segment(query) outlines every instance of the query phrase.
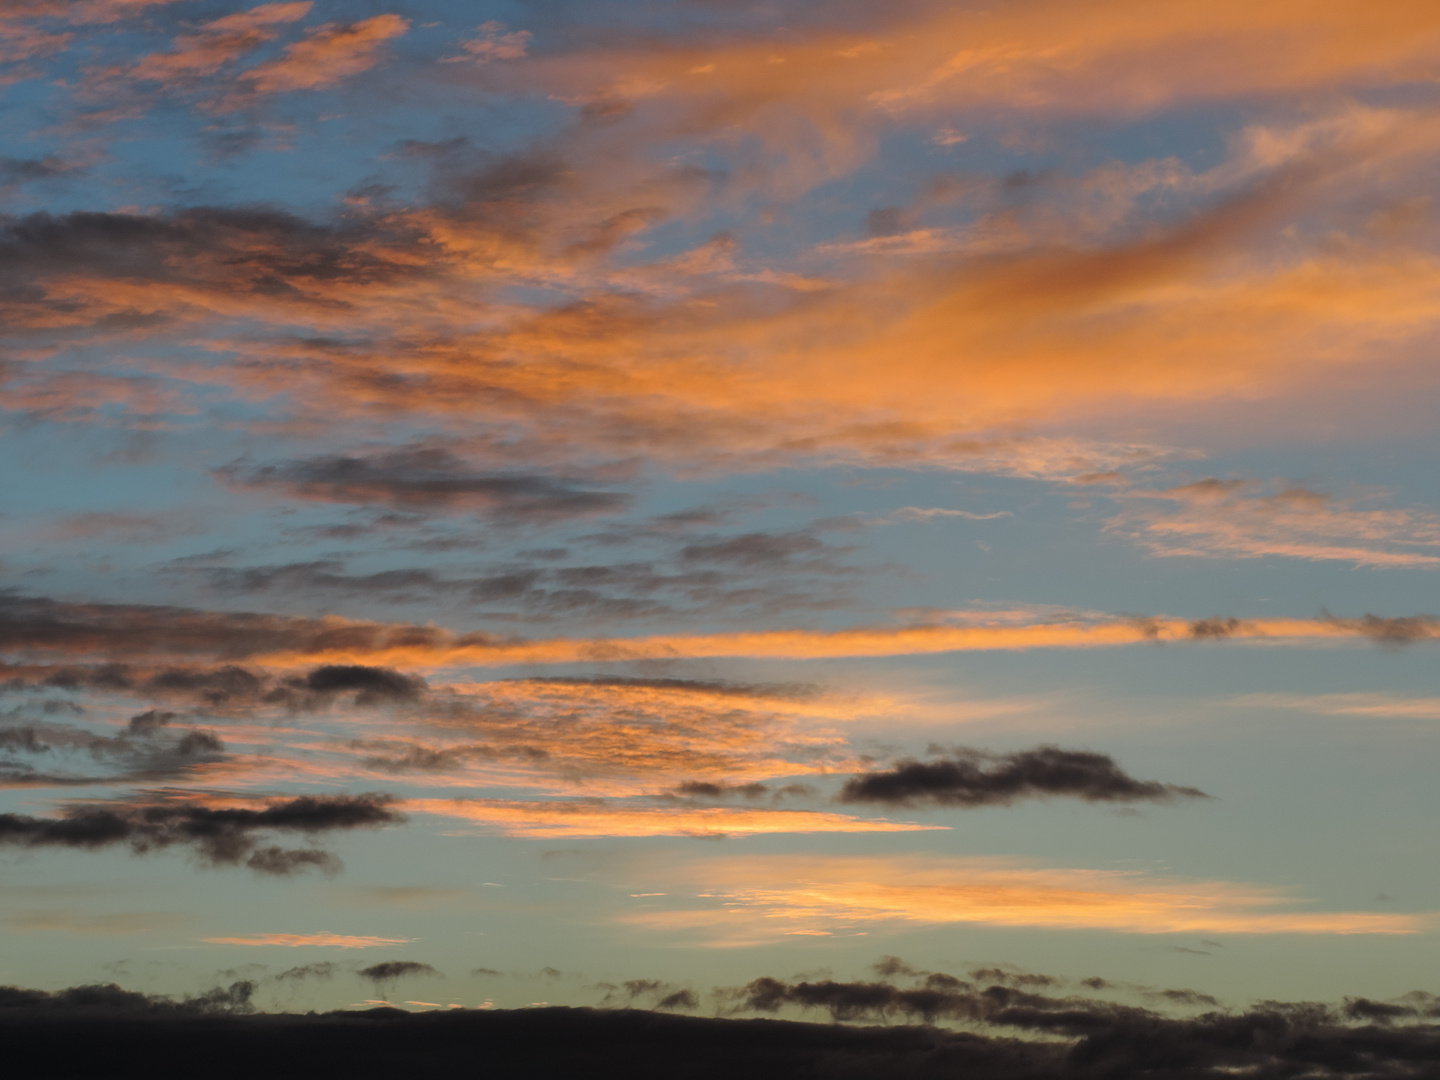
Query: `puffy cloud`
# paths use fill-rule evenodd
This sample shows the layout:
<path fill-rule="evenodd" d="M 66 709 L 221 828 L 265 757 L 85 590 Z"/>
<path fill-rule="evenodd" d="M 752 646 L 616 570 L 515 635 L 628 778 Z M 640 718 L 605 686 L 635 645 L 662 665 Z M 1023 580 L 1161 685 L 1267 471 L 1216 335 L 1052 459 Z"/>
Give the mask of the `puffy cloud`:
<path fill-rule="evenodd" d="M 59 817 L 45 818 L 0 813 L 0 845 L 25 848 L 62 848 L 90 850 L 126 845 L 137 855 L 178 846 L 190 848 L 204 863 L 215 866 L 244 865 L 260 874 L 286 876 L 311 868 L 333 873 L 341 866 L 334 854 L 316 849 L 285 849 L 275 845 L 263 846 L 254 834 L 279 831 L 309 834 L 384 826 L 404 821 L 403 815 L 389 808 L 392 797 L 374 794 L 359 796 L 302 796 L 256 808 L 240 806 L 211 807 L 202 801 L 171 800 L 78 804 L 65 807 Z"/>
<path fill-rule="evenodd" d="M 1170 802 L 1179 797 L 1206 797 L 1198 789 L 1151 781 L 1140 781 L 1124 773 L 1108 755 L 1048 746 L 1006 754 L 992 754 L 961 748 L 950 756 L 923 761 L 905 759 L 886 769 L 851 776 L 840 793 L 840 801 L 904 806 L 929 803 L 944 806 L 972 807 L 1009 804 L 1022 798 L 1071 797 L 1090 802 Z"/>

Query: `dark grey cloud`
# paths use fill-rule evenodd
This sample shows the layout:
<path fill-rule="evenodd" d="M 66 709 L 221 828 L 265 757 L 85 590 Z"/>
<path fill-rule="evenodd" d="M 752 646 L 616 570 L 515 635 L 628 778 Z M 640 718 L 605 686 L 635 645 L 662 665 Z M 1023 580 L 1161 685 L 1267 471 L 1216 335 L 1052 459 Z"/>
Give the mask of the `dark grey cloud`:
<path fill-rule="evenodd" d="M 76 164 L 53 155 L 48 155 L 41 158 L 19 158 L 0 156 L 0 188 L 13 187 L 32 182 L 48 180 L 82 171 Z"/>
<path fill-rule="evenodd" d="M 429 691 L 425 679 L 389 668 L 365 665 L 323 665 L 302 676 L 280 676 L 229 665 L 216 668 L 165 668 L 149 670 L 130 665 L 110 665 L 10 668 L 13 677 L 0 684 L 0 692 L 11 693 L 47 691 L 122 691 L 132 698 L 203 704 L 219 711 L 239 706 L 278 705 L 297 711 L 322 708 L 341 695 L 353 694 L 354 705 L 369 706 L 418 701 Z M 131 718 L 126 734 L 137 735 L 163 728 L 179 718 L 179 714 L 153 709 Z M 48 711 L 78 708 L 63 701 L 47 700 L 37 703 Z"/>
<path fill-rule="evenodd" d="M 333 873 L 341 867 L 337 857 L 317 849 L 283 849 L 277 846 L 262 846 L 256 835 L 273 832 L 310 835 L 398 824 L 406 818 L 391 807 L 396 799 L 380 793 L 354 796 L 302 796 L 257 809 L 241 807 L 216 808 L 192 802 L 168 801 L 141 803 L 79 804 L 64 808 L 58 818 L 44 818 L 0 813 L 0 846 L 92 850 L 127 846 L 137 855 L 179 846 L 191 850 L 206 866 L 244 865 L 259 873 L 285 876 L 310 867 Z"/>
<path fill-rule="evenodd" d="M 278 973 L 274 978 L 278 981 L 299 981 L 311 978 L 330 979 L 338 969 L 338 965 L 332 962 L 316 962 L 309 964 L 297 966 Z"/>
<path fill-rule="evenodd" d="M 440 976 L 440 972 L 429 964 L 415 961 L 401 960 L 381 962 L 358 970 L 357 975 L 374 983 L 379 987 L 387 986 L 403 978 L 426 976 Z"/>
<path fill-rule="evenodd" d="M 679 557 L 683 563 L 727 565 L 752 569 L 798 569 L 810 572 L 845 573 L 855 572 L 855 568 L 839 564 L 838 559 L 855 551 L 856 547 L 832 545 L 803 530 L 781 533 L 756 532 L 695 542 L 680 548 Z"/>
<path fill-rule="evenodd" d="M 57 991 L 46 991 L 0 985 L 0 1017 L 12 1022 L 25 1013 L 48 1015 L 116 1013 L 134 1015 L 218 1014 L 241 1015 L 253 1012 L 251 1001 L 257 988 L 253 981 L 241 980 L 224 987 L 217 986 L 199 994 L 176 999 L 165 995 L 155 995 L 125 990 L 115 984 L 96 984 L 73 987 Z"/>
<path fill-rule="evenodd" d="M 828 558 L 716 568 L 692 564 L 668 571 L 662 561 L 568 566 L 512 564 L 465 572 L 416 567 L 368 573 L 350 573 L 343 559 L 329 558 L 299 562 L 246 567 L 196 566 L 192 559 L 171 567 L 170 572 L 202 576 L 211 587 L 240 596 L 258 593 L 329 593 L 372 603 L 451 603 L 486 607 L 489 617 L 533 621 L 578 618 L 635 620 L 683 614 L 748 612 L 752 614 L 787 613 L 799 608 L 826 609 L 840 605 L 844 596 L 834 583 L 839 575 L 858 573 L 855 568 L 840 566 Z"/>
<path fill-rule="evenodd" d="M 365 766 L 391 773 L 426 772 L 438 773 L 458 769 L 473 761 L 515 760 L 534 765 L 548 760 L 551 755 L 546 749 L 521 743 L 493 744 L 464 744 L 437 748 L 401 739 L 354 740 L 351 745 L 357 750 L 378 751 L 362 760 Z"/>
<path fill-rule="evenodd" d="M 357 704 L 367 704 L 380 701 L 412 701 L 421 696 L 428 687 L 423 678 L 405 675 L 390 668 L 357 665 L 328 665 L 315 668 L 304 678 L 303 687 L 310 692 L 324 695 L 355 691 Z"/>
<path fill-rule="evenodd" d="M 1440 639 L 1440 618 L 1428 615 L 1385 618 L 1367 614 L 1357 618 L 1339 618 L 1322 611 L 1322 618 L 1342 629 L 1368 637 L 1384 647 L 1400 647 L 1420 641 Z"/>
<path fill-rule="evenodd" d="M 1241 620 L 1233 617 L 1227 618 L 1217 618 L 1193 621 L 1188 628 L 1190 636 L 1197 639 L 1221 639 L 1229 637 L 1245 629 L 1247 624 Z"/>
<path fill-rule="evenodd" d="M 641 1002 L 649 1002 L 652 1009 L 670 1011 L 681 1009 L 693 1009 L 699 1007 L 699 998 L 692 990 L 663 980 L 649 979 L 632 979 L 618 985 L 603 983 L 596 987 L 607 991 L 601 1002 L 601 1008 L 617 1006 L 631 1007 Z"/>
<path fill-rule="evenodd" d="M 1137 780 L 1124 773 L 1108 755 L 1044 746 L 1008 754 L 992 754 L 976 750 L 956 749 L 950 757 L 926 761 L 906 759 L 885 770 L 856 775 L 846 782 L 839 797 L 843 802 L 900 805 L 928 804 L 964 807 L 1006 805 L 1023 798 L 1068 797 L 1091 802 L 1167 802 L 1179 798 L 1209 798 L 1198 789 L 1153 781 Z"/>
<path fill-rule="evenodd" d="M 339 224 L 317 224 L 279 210 L 257 207 L 197 207 L 151 215 L 83 211 L 60 215 L 42 213 L 0 220 L 0 295 L 37 310 L 64 302 L 38 300 L 36 286 L 50 278 L 78 274 L 88 278 L 122 278 L 132 284 L 183 284 L 188 288 L 342 309 L 349 304 L 335 298 L 335 284 L 368 285 L 421 276 L 431 271 L 381 253 L 387 246 L 400 251 L 416 245 L 419 237 L 378 220 L 354 218 Z"/>
<path fill-rule="evenodd" d="M 210 732 L 169 727 L 178 715 L 150 710 L 133 717 L 119 735 L 100 734 L 77 725 L 46 722 L 0 724 L 0 754 L 10 755 L 0 758 L 0 786 L 67 786 L 148 782 L 178 776 L 197 766 L 225 759 L 225 744 Z M 97 775 L 91 770 L 102 764 L 107 770 Z M 38 758 L 45 762 L 42 770 L 32 760 Z M 65 703 L 46 701 L 46 707 Z"/>
<path fill-rule="evenodd" d="M 449 644 L 475 646 L 504 640 L 486 633 L 454 634 L 434 626 L 320 619 L 256 613 L 207 611 L 173 606 L 70 602 L 0 591 L 0 653 L 15 657 L 55 654 L 83 654 L 119 661 L 158 657 L 204 657 L 209 664 L 233 662 L 254 654 L 276 651 L 357 650 Z M 123 669 L 109 669 L 127 678 Z"/>
<path fill-rule="evenodd" d="M 408 510 L 479 512 L 504 520 L 549 523 L 565 519 L 623 512 L 633 501 L 627 493 L 594 490 L 573 480 L 541 474 L 483 473 L 446 449 L 414 445 L 366 456 L 329 455 L 260 466 L 236 463 L 218 471 L 217 475 L 231 486 L 274 489 L 298 499 L 365 505 L 386 505 Z"/>

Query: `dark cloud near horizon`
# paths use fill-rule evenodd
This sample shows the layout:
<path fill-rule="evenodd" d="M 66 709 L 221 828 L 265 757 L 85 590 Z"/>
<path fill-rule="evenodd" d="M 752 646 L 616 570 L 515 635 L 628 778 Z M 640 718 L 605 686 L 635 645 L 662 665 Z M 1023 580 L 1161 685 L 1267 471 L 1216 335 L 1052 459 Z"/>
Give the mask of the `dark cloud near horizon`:
<path fill-rule="evenodd" d="M 662 1011 L 671 1011 L 679 1009 L 693 1009 L 699 1006 L 699 997 L 691 990 L 663 980 L 649 979 L 635 979 L 626 981 L 619 986 L 607 983 L 600 984 L 597 988 L 605 989 L 606 993 L 600 1004 L 601 1009 L 619 1004 L 624 1007 L 630 1007 L 642 999 L 651 1000 L 651 1008 Z"/>
<path fill-rule="evenodd" d="M 1045 746 L 1004 755 L 960 748 L 949 757 L 928 761 L 903 759 L 887 770 L 859 774 L 846 781 L 838 798 L 843 802 L 909 806 L 919 804 L 964 807 L 1007 805 L 1024 798 L 1065 797 L 1103 803 L 1168 802 L 1180 798 L 1210 798 L 1198 789 L 1153 781 L 1137 780 L 1124 773 L 1108 755 Z"/>
<path fill-rule="evenodd" d="M 612 1075 L 641 1080 L 826 1077 L 866 1080 L 1226 1080 L 1241 1074 L 1252 1080 L 1424 1080 L 1435 1075 L 1440 1046 L 1436 998 L 1418 993 L 1393 1004 L 1352 997 L 1340 1008 L 1317 1003 L 1265 1002 L 1245 1010 L 1178 1016 L 1086 997 L 1049 997 L 1000 986 L 978 988 L 958 981 L 906 988 L 886 982 L 792 982 L 764 977 L 731 994 L 737 1004 L 764 1011 L 789 1007 L 817 1009 L 854 1020 L 909 1019 L 906 1027 L 672 1015 L 664 1010 L 561 1008 L 408 1012 L 392 1008 L 322 1014 L 255 1014 L 249 1011 L 255 984 L 240 982 L 178 1002 L 109 985 L 52 992 L 0 987 L 0 1031 L 14 1060 L 41 1060 L 63 1045 L 69 1074 L 126 1078 L 187 1073 L 204 1060 L 206 1075 L 226 1079 L 291 1074 L 291 1063 L 324 1061 L 326 1072 L 358 1077 L 448 1073 L 481 1050 L 487 1071 L 506 1076 Z M 912 1022 L 931 1016 L 965 1023 L 963 1031 Z M 654 980 L 635 980 L 643 995 L 655 993 Z"/>
<path fill-rule="evenodd" d="M 0 845 L 28 849 L 55 848 L 90 851 L 126 846 L 136 855 L 177 847 L 189 849 L 205 865 L 218 867 L 242 865 L 261 874 L 287 876 L 309 868 L 334 873 L 342 867 L 336 855 L 315 848 L 287 849 L 275 845 L 263 846 L 256 835 L 273 832 L 313 835 L 398 824 L 407 819 L 392 807 L 395 797 L 373 793 L 355 796 L 301 796 L 258 809 L 243 807 L 215 807 L 183 802 L 76 804 L 63 808 L 59 817 L 41 818 L 15 814 L 0 814 Z"/>
<path fill-rule="evenodd" d="M 216 471 L 216 475 L 231 486 L 279 490 L 296 499 L 364 505 L 385 505 L 407 510 L 475 512 L 513 522 L 553 523 L 560 520 L 624 512 L 634 500 L 628 493 L 592 490 L 576 481 L 544 474 L 482 473 L 448 450 L 418 444 L 368 456 L 330 455 L 261 466 L 236 463 Z"/>
<path fill-rule="evenodd" d="M 252 980 L 239 980 L 225 987 L 218 986 L 200 994 L 187 996 L 177 1001 L 172 997 L 125 990 L 113 983 L 76 986 L 57 991 L 47 991 L 0 985 L 0 1022 L 13 1020 L 17 1014 L 26 1012 L 55 1015 L 115 1014 L 173 1016 L 180 1014 L 220 1014 L 241 1015 L 253 1012 L 251 1001 L 257 988 Z"/>

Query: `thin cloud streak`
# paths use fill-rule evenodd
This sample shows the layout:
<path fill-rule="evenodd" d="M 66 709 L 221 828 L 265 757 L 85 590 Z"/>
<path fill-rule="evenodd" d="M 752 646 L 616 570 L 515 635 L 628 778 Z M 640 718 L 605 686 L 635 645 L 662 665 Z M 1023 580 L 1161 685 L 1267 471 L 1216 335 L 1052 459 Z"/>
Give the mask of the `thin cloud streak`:
<path fill-rule="evenodd" d="M 779 941 L 788 936 L 832 936 L 924 925 L 973 924 L 1147 934 L 1419 934 L 1435 925 L 1434 913 L 1307 912 L 1284 910 L 1295 902 L 1278 890 L 1218 881 L 1196 881 L 1114 871 L 1038 868 L 1003 861 L 931 856 L 766 856 L 691 863 L 680 878 L 724 899 L 724 906 L 627 912 L 617 918 L 625 924 L 692 937 L 712 946 L 739 947 Z"/>
<path fill-rule="evenodd" d="M 886 833 L 943 830 L 949 826 L 890 821 L 825 812 L 718 807 L 655 806 L 643 807 L 591 802 L 419 799 L 406 802 L 411 810 L 489 826 L 503 835 L 545 837 L 618 837 L 685 836 L 705 838 L 767 834 L 821 833 Z"/>
<path fill-rule="evenodd" d="M 201 939 L 206 943 L 214 944 L 259 947 L 266 946 L 297 947 L 332 947 L 344 949 L 358 949 L 410 944 L 419 939 L 412 938 L 389 938 L 373 936 L 344 935 L 326 932 L 303 934 L 275 933 L 209 937 Z"/>

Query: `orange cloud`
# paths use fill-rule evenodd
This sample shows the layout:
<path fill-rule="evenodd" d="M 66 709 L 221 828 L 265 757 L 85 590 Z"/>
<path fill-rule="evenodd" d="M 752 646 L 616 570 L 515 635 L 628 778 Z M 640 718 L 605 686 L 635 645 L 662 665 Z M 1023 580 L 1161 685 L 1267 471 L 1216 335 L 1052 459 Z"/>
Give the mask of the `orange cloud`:
<path fill-rule="evenodd" d="M 165 83 L 211 74 L 277 36 L 272 27 L 298 21 L 306 16 L 314 4 L 310 0 L 295 2 L 271 3 L 217 19 L 202 25 L 197 32 L 176 37 L 171 52 L 149 54 L 127 72 L 130 78 Z"/>
<path fill-rule="evenodd" d="M 178 0 L 79 0 L 53 5 L 57 9 L 63 9 L 67 20 L 77 24 L 92 23 L 110 23 L 138 14 L 147 8 L 173 3 Z M 41 8 L 50 7 L 42 3 Z"/>
<path fill-rule="evenodd" d="M 1433 13 L 1422 0 L 1405 0 L 1378 9 L 1364 0 L 1332 0 L 1319 9 L 1304 0 L 1258 5 L 1222 0 L 1199 9 L 1183 0 L 1159 0 L 1140 11 L 1128 0 L 1099 0 L 1079 6 L 1060 0 L 1017 0 L 992 11 L 957 9 L 940 2 L 894 7 L 892 17 L 862 33 L 837 25 L 789 35 L 782 45 L 771 36 L 659 46 L 650 38 L 632 48 L 604 46 L 544 57 L 480 76 L 488 85 L 530 87 L 614 116 L 628 108 L 653 139 L 697 133 L 732 150 L 746 137 L 761 148 L 748 163 L 748 178 L 783 199 L 849 170 L 876 150 L 879 129 L 898 120 L 927 120 L 944 133 L 968 112 L 992 123 L 995 108 L 1025 118 L 1082 114 L 1131 115 L 1194 102 L 1311 90 L 1402 84 L 1429 78 L 1440 49 Z"/>
<path fill-rule="evenodd" d="M 310 30 L 305 39 L 287 47 L 283 56 L 248 70 L 242 77 L 254 93 L 269 94 L 322 89 L 369 70 L 380 62 L 382 49 L 386 43 L 405 34 L 410 26 L 409 20 L 393 14 L 382 14 L 351 24 L 328 23 Z"/>
<path fill-rule="evenodd" d="M 1420 510 L 1356 509 L 1355 500 L 1341 499 L 1298 486 L 1283 486 L 1272 493 L 1256 482 L 1209 479 L 1161 491 L 1133 489 L 1119 493 L 1127 508 L 1106 525 L 1111 531 L 1132 537 L 1156 555 L 1254 558 L 1275 555 L 1313 560 L 1345 560 L 1360 566 L 1416 567 L 1440 565 L 1440 555 L 1427 553 L 1440 548 L 1440 515 Z"/>
<path fill-rule="evenodd" d="M 343 935 L 326 932 L 307 934 L 256 934 L 232 937 L 211 937 L 202 939 L 205 943 L 230 945 L 299 947 L 303 946 L 336 947 L 346 949 L 368 948 L 412 943 L 418 939 Z"/>
<path fill-rule="evenodd" d="M 1440 116 L 1428 110 L 1349 107 L 1288 127 L 1256 125 L 1235 139 L 1230 159 L 1201 174 L 1172 161 L 1100 167 L 1083 176 L 1037 182 L 1034 210 L 1006 205 L 999 180 L 981 182 L 973 222 L 926 251 L 800 250 L 783 260 L 744 260 L 732 239 L 647 263 L 632 243 L 655 223 L 706 210 L 719 195 L 702 175 L 648 162 L 644 142 L 591 145 L 583 129 L 563 146 L 465 177 L 465 205 L 361 215 L 343 229 L 312 229 L 297 221 L 195 214 L 135 223 L 153 232 L 153 268 L 139 255 L 113 275 L 94 259 L 38 275 L 35 289 L 0 309 L 13 324 L 85 334 L 141 311 L 245 361 L 168 369 L 287 409 L 292 423 L 320 427 L 417 416 L 461 439 L 490 424 L 524 432 L 524 446 L 552 463 L 644 456 L 674 472 L 763 468 L 800 461 L 946 468 L 1052 478 L 1150 467 L 1177 452 L 1154 444 L 995 434 L 1018 424 L 1073 419 L 1123 403 L 1273 397 L 1421 341 L 1440 317 L 1440 267 L 1421 227 L 1392 228 L 1355 210 L 1423 195 L 1419 180 L 1440 154 Z M 228 321 L 308 325 L 325 341 L 234 341 Z M 514 284 L 558 290 L 569 302 L 531 308 L 505 294 Z M 1177 193 L 1189 211 L 1156 223 L 1149 197 Z M 1316 230 L 1313 216 L 1337 215 L 1345 227 Z"/>
<path fill-rule="evenodd" d="M 461 694 L 421 707 L 407 732 L 382 719 L 376 737 L 358 740 L 349 751 L 378 772 L 402 775 L 413 782 L 455 786 L 500 785 L 572 790 L 578 787 L 594 795 L 627 796 L 650 794 L 693 780 L 738 785 L 853 769 L 855 757 L 834 725 L 857 708 L 878 708 L 878 703 L 786 700 L 778 691 L 775 698 L 705 688 L 705 684 L 646 684 L 643 680 L 607 685 L 602 682 L 524 680 L 469 684 L 448 688 Z"/>
<path fill-rule="evenodd" d="M 501 666 L 523 663 L 615 662 L 651 659 L 730 657 L 793 659 L 918 655 L 970 651 L 1017 650 L 1037 648 L 1092 648 L 1222 637 L 1234 640 L 1277 640 L 1289 643 L 1382 635 L 1384 631 L 1359 621 L 1288 619 L 1239 620 L 1211 629 L 1181 619 L 1123 619 L 1051 621 L 1028 625 L 1011 624 L 879 626 L 830 631 L 790 630 L 598 639 L 541 639 L 513 643 L 491 641 L 470 645 L 457 638 L 432 640 L 418 646 L 390 645 L 357 648 L 341 645 L 323 651 L 277 652 L 256 657 L 261 662 L 283 668 L 319 662 L 354 662 L 433 670 L 450 667 Z M 1417 639 L 1435 636 L 1428 623 L 1416 626 Z"/>
<path fill-rule="evenodd" d="M 624 914 L 620 921 L 654 930 L 697 932 L 716 945 L 756 945 L 794 935 L 848 934 L 873 929 L 897 930 L 908 926 L 961 924 L 1142 933 L 1313 934 L 1413 934 L 1435 925 L 1434 914 L 1294 911 L 1295 901 L 1278 889 L 1224 882 L 1157 878 L 1132 872 L 1035 868 L 1008 861 L 920 856 L 820 857 L 812 856 L 766 856 L 694 862 L 685 868 L 685 880 L 720 902 L 700 909 L 670 910 L 645 909 Z"/>
<path fill-rule="evenodd" d="M 714 837 L 793 833 L 884 833 L 945 829 L 949 827 L 811 811 L 677 806 L 641 807 L 595 801 L 581 802 L 457 799 L 419 799 L 406 801 L 408 809 L 486 825 L 505 835 L 544 837 L 598 837 L 687 836 Z"/>

